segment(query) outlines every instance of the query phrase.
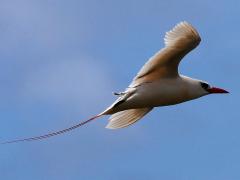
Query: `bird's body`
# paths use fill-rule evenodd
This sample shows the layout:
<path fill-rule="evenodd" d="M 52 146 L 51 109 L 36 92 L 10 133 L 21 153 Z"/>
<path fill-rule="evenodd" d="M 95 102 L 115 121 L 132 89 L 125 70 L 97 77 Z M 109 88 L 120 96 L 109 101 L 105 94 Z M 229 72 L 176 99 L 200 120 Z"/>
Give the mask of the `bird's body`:
<path fill-rule="evenodd" d="M 178 66 L 183 57 L 193 49 L 200 43 L 201 39 L 195 28 L 187 22 L 181 22 L 174 27 L 171 31 L 167 32 L 164 39 L 165 47 L 163 48 L 152 57 L 147 62 L 141 69 L 130 85 L 123 93 L 114 93 L 119 96 L 115 102 L 104 111 L 96 116 L 88 120 L 66 129 L 45 135 L 8 142 L 6 143 L 13 142 L 36 140 L 41 139 L 61 134 L 76 128 L 103 115 L 111 115 L 107 128 L 114 129 L 122 128 L 131 125 L 140 119 L 155 107 L 173 105 L 198 98 L 202 96 L 214 93 L 229 93 L 226 91 L 219 88 L 212 87 L 203 81 L 178 74 Z"/>
<path fill-rule="evenodd" d="M 198 93 L 197 88 L 200 81 L 195 79 L 194 79 L 181 75 L 175 78 L 170 78 L 162 79 L 152 82 L 147 82 L 142 84 L 135 87 L 131 87 L 127 88 L 125 92 L 121 96 L 109 109 L 109 112 L 106 111 L 104 114 L 112 114 L 121 111 L 129 109 L 143 108 L 148 107 L 155 107 L 173 105 L 177 104 L 194 99 L 200 97 L 204 95 L 204 91 Z M 117 102 L 121 101 L 121 98 L 128 95 L 129 93 L 130 95 L 128 98 L 118 105 L 114 107 Z"/>

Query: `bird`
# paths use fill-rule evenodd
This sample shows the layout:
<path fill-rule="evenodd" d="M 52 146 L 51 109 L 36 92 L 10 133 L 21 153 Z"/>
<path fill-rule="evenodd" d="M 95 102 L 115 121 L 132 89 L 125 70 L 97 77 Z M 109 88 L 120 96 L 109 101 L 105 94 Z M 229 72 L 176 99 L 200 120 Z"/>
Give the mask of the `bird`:
<path fill-rule="evenodd" d="M 174 105 L 212 94 L 218 94 L 229 93 L 228 91 L 210 85 L 205 81 L 196 79 L 180 74 L 178 70 L 179 65 L 183 57 L 199 45 L 201 38 L 196 29 L 189 23 L 185 21 L 182 21 L 174 26 L 170 31 L 166 32 L 164 39 L 165 46 L 161 49 L 146 62 L 134 78 L 128 87 L 122 92 L 118 93 L 114 93 L 117 97 L 113 103 L 102 112 L 91 118 L 71 127 L 44 135 L 34 137 L 15 140 L 3 142 L 3 144 L 27 141 L 39 140 L 62 134 L 77 128 L 104 115 L 110 115 L 109 121 L 106 128 L 111 129 L 117 129 L 126 127 L 135 123 L 156 107 Z"/>

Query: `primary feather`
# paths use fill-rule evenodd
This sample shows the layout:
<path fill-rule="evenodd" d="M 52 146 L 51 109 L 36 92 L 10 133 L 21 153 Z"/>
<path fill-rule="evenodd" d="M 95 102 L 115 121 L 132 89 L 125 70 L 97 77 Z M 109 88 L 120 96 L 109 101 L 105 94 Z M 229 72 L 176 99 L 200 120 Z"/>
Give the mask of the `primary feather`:
<path fill-rule="evenodd" d="M 152 57 L 148 60 L 138 73 L 129 87 L 134 87 L 146 82 L 152 82 L 158 79 L 163 78 L 170 78 L 178 76 L 178 66 L 182 58 L 193 49 L 200 43 L 201 39 L 198 33 L 193 26 L 188 23 L 184 21 L 178 24 L 171 30 L 167 32 L 164 39 L 165 47 L 159 51 Z"/>
<path fill-rule="evenodd" d="M 154 108 L 142 108 L 140 109 L 131 109 L 118 112 L 114 114 L 109 118 L 109 122 L 106 127 L 106 128 L 111 129 L 116 129 L 125 127 L 130 125 L 134 123 L 140 119 L 146 114 Z"/>

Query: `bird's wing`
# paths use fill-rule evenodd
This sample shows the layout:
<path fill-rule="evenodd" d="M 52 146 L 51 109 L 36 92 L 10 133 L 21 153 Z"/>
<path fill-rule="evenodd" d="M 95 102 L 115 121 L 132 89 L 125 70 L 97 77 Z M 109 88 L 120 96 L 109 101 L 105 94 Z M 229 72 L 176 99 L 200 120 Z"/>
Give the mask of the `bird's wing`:
<path fill-rule="evenodd" d="M 131 109 L 118 112 L 114 114 L 110 117 L 109 122 L 106 127 L 107 128 L 112 129 L 116 129 L 125 127 L 130 125 L 134 123 L 140 119 L 146 114 L 153 109 L 151 108 L 143 108 L 139 109 Z"/>
<path fill-rule="evenodd" d="M 201 39 L 198 33 L 194 27 L 188 23 L 184 21 L 176 25 L 173 29 L 166 33 L 164 39 L 165 47 L 158 52 L 152 57 L 151 57 L 138 73 L 129 87 L 133 87 L 145 82 L 151 82 L 158 79 L 167 77 L 168 78 L 174 77 L 178 76 L 178 67 L 179 63 L 184 56 L 193 49 L 200 43 Z"/>

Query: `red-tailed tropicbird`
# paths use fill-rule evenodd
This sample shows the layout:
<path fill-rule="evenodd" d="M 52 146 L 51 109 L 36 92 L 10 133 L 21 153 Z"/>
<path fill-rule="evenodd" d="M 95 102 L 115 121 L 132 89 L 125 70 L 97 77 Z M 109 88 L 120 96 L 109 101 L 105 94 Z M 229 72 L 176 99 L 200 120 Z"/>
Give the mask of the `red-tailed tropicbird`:
<path fill-rule="evenodd" d="M 103 115 L 111 115 L 109 122 L 105 128 L 116 129 L 128 126 L 136 122 L 149 112 L 155 107 L 172 105 L 177 104 L 211 94 L 218 93 L 228 93 L 226 90 L 210 86 L 207 82 L 191 78 L 178 73 L 178 66 L 183 57 L 192 50 L 200 43 L 201 39 L 198 33 L 194 27 L 185 21 L 176 25 L 173 29 L 166 33 L 164 39 L 165 47 L 163 48 L 147 61 L 138 73 L 129 86 L 124 92 L 118 93 L 113 93 L 118 96 L 119 96 L 115 102 L 103 112 L 89 119 L 69 128 L 59 131 L 40 136 L 4 142 L 3 144 L 16 142 L 38 140 L 61 134 L 77 128 Z"/>

